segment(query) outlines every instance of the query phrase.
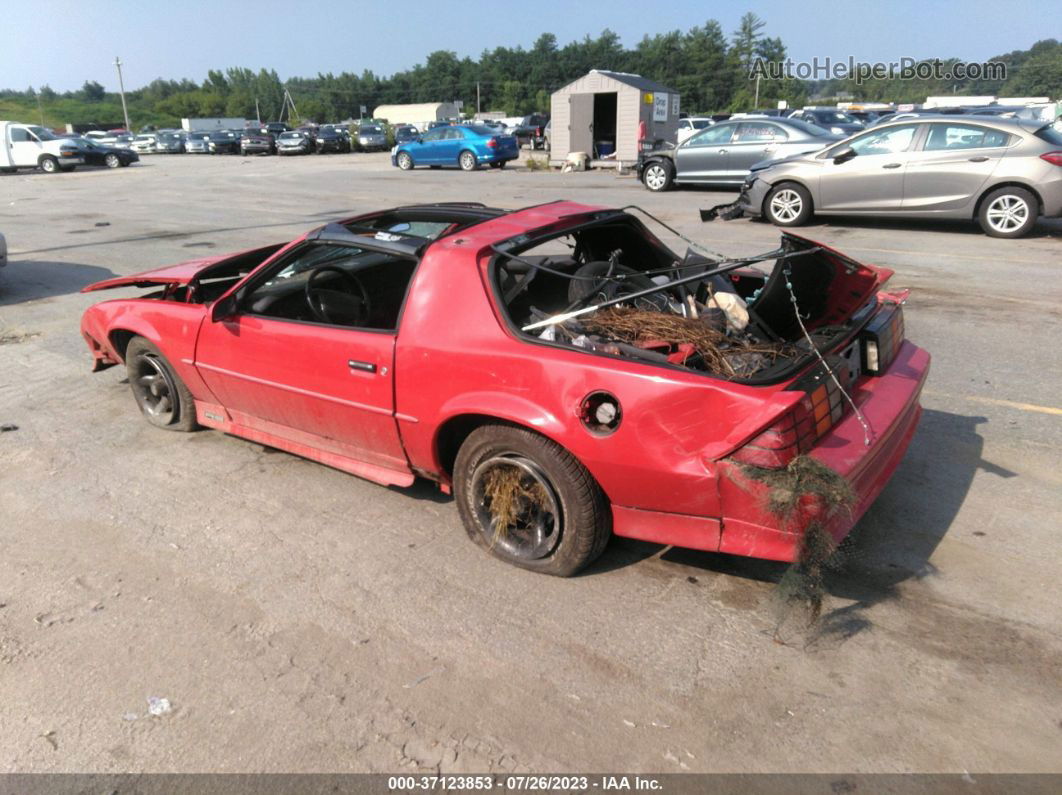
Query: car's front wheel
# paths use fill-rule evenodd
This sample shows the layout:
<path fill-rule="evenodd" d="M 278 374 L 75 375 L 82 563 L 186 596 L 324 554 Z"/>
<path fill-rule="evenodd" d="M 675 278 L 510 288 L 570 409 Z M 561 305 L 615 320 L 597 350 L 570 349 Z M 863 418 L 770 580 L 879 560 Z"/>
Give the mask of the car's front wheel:
<path fill-rule="evenodd" d="M 105 163 L 107 167 L 112 168 L 118 168 L 121 164 L 121 160 L 117 154 L 112 153 L 105 156 Z"/>
<path fill-rule="evenodd" d="M 146 419 L 154 426 L 168 430 L 188 432 L 198 428 L 193 396 L 155 345 L 143 337 L 135 336 L 127 345 L 125 357 L 129 383 L 138 406 Z"/>
<path fill-rule="evenodd" d="M 979 223 L 985 233 L 991 236 L 1003 238 L 1017 238 L 1026 235 L 1033 227 L 1037 219 L 1039 204 L 1034 195 L 1026 189 L 1015 187 L 1003 187 L 992 192 L 982 201 L 978 214 Z"/>
<path fill-rule="evenodd" d="M 673 180 L 674 168 L 668 161 L 654 161 L 645 167 L 643 174 L 643 182 L 646 188 L 655 192 L 661 192 L 667 190 L 671 185 Z"/>
<path fill-rule="evenodd" d="M 41 158 L 39 165 L 42 171 L 50 174 L 60 172 L 59 164 L 56 158 L 50 156 L 46 156 Z"/>
<path fill-rule="evenodd" d="M 404 151 L 397 153 L 396 160 L 398 167 L 402 170 L 411 170 L 413 167 L 413 160 L 410 154 Z"/>
<path fill-rule="evenodd" d="M 773 187 L 764 200 L 764 213 L 774 225 L 786 227 L 802 225 L 808 221 L 813 213 L 812 199 L 808 190 L 799 184 L 788 182 Z"/>
<path fill-rule="evenodd" d="M 460 154 L 458 162 L 461 169 L 465 171 L 471 171 L 478 168 L 478 162 L 474 153 L 468 150 L 465 150 Z"/>
<path fill-rule="evenodd" d="M 611 533 L 611 513 L 604 493 L 584 466 L 560 445 L 527 429 L 509 425 L 490 424 L 472 431 L 459 450 L 454 469 L 455 498 L 466 530 L 474 542 L 502 560 L 527 569 L 557 576 L 572 576 L 603 552 Z"/>

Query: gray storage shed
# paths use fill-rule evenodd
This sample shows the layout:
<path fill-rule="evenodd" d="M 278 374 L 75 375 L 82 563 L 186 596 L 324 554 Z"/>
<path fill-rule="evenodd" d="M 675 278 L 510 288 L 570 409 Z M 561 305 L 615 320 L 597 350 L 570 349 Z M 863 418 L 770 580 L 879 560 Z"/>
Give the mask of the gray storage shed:
<path fill-rule="evenodd" d="M 648 140 L 660 138 L 674 140 L 679 119 L 680 99 L 677 91 L 638 75 L 601 70 L 591 70 L 588 74 L 570 83 L 553 93 L 551 99 L 551 164 L 561 164 L 571 152 L 585 152 L 598 161 L 612 150 L 616 157 L 603 159 L 602 163 L 615 162 L 631 165 L 638 159 L 639 122 L 646 122 Z"/>

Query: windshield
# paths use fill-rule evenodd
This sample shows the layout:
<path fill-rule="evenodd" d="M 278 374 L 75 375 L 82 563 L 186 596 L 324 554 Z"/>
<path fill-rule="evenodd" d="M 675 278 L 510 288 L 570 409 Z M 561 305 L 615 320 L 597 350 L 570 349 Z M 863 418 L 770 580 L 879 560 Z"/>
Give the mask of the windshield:
<path fill-rule="evenodd" d="M 27 128 L 41 141 L 51 140 L 57 140 L 57 138 L 51 131 L 39 126 L 31 126 Z"/>
<path fill-rule="evenodd" d="M 175 141 L 180 139 L 180 135 L 176 133 L 163 133 L 159 135 L 159 140 L 169 142 Z"/>
<path fill-rule="evenodd" d="M 293 131 L 283 133 L 278 137 L 282 140 L 286 140 L 299 139 L 303 137 L 303 133 Z"/>
<path fill-rule="evenodd" d="M 827 124 L 850 123 L 856 123 L 855 119 L 847 114 L 839 111 L 821 110 L 809 111 L 820 123 Z"/>
<path fill-rule="evenodd" d="M 786 124 L 801 131 L 810 136 L 817 137 L 825 136 L 828 137 L 835 137 L 828 130 L 815 124 L 797 119 L 790 118 L 784 120 Z"/>
<path fill-rule="evenodd" d="M 363 135 L 384 134 L 381 128 L 374 126 L 361 126 L 359 129 L 359 134 Z"/>

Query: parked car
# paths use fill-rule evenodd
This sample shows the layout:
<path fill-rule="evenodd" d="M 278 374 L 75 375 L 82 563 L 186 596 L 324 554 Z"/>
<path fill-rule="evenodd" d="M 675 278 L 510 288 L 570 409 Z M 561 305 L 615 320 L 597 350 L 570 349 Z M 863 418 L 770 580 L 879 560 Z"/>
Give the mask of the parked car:
<path fill-rule="evenodd" d="M 358 147 L 364 151 L 382 151 L 387 149 L 387 137 L 385 131 L 381 126 L 373 124 L 359 125 L 356 138 Z"/>
<path fill-rule="evenodd" d="M 130 148 L 140 154 L 149 153 L 153 153 L 157 151 L 157 142 L 158 136 L 153 133 L 145 133 L 135 136 Z"/>
<path fill-rule="evenodd" d="M 261 132 L 273 135 L 275 139 L 282 133 L 292 129 L 289 124 L 282 122 L 269 122 L 262 125 L 259 129 Z"/>
<path fill-rule="evenodd" d="M 232 130 L 217 130 L 209 133 L 208 139 L 208 147 L 211 154 L 239 154 L 241 147 L 241 134 Z"/>
<path fill-rule="evenodd" d="M 740 206 L 745 214 L 764 217 L 781 226 L 795 226 L 806 222 L 814 215 L 861 215 L 976 220 L 990 236 L 1012 238 L 1028 234 L 1039 216 L 1062 216 L 1062 133 L 1052 125 L 1020 119 L 961 116 L 938 116 L 886 123 L 824 149 L 755 168 L 744 183 Z"/>
<path fill-rule="evenodd" d="M 106 132 L 98 131 L 88 131 L 83 136 L 92 140 L 101 145 L 119 148 L 131 148 L 134 140 L 133 135 L 123 131 L 110 131 Z"/>
<path fill-rule="evenodd" d="M 446 126 L 430 130 L 418 139 L 395 146 L 392 152 L 392 164 L 403 170 L 409 170 L 419 165 L 458 167 L 466 171 L 474 170 L 484 163 L 494 168 L 503 168 L 506 162 L 519 158 L 519 149 L 516 138 L 510 135 L 499 135 L 489 128 L 476 124 Z"/>
<path fill-rule="evenodd" d="M 210 132 L 194 132 L 188 134 L 185 143 L 185 151 L 188 153 L 208 154 L 211 152 L 210 147 Z"/>
<path fill-rule="evenodd" d="M 127 167 L 132 163 L 139 161 L 139 155 L 134 149 L 103 145 L 97 141 L 82 138 L 78 143 L 85 165 L 105 166 L 109 168 Z"/>
<path fill-rule="evenodd" d="M 47 173 L 55 173 L 72 170 L 84 162 L 83 156 L 76 136 L 59 137 L 44 127 L 8 121 L 0 121 L 0 171 L 7 173 L 15 172 L 18 168 L 38 168 Z"/>
<path fill-rule="evenodd" d="M 162 131 L 157 134 L 156 149 L 159 153 L 184 153 L 185 149 L 185 133 L 177 131 Z"/>
<path fill-rule="evenodd" d="M 714 123 L 712 119 L 703 117 L 687 117 L 679 121 L 677 132 L 677 143 L 680 144 L 698 132 L 710 126 Z"/>
<path fill-rule="evenodd" d="M 342 153 L 349 152 L 351 148 L 349 138 L 330 124 L 319 127 L 315 141 L 315 150 L 318 154 L 322 154 L 331 152 L 336 153 Z"/>
<path fill-rule="evenodd" d="M 787 118 L 800 120 L 823 128 L 834 134 L 849 135 L 859 132 L 866 127 L 863 123 L 846 113 L 835 108 L 804 108 L 806 109 L 792 111 Z"/>
<path fill-rule="evenodd" d="M 890 273 L 786 232 L 770 275 L 736 263 L 686 276 L 686 285 L 651 279 L 683 260 L 631 213 L 561 201 L 510 212 L 469 204 L 405 206 L 321 226 L 293 241 L 118 277 L 88 286 L 85 291 L 140 287 L 149 293 L 95 304 L 84 313 L 80 327 L 96 370 L 123 364 L 140 413 L 155 428 L 189 432 L 202 425 L 313 459 L 381 484 L 405 487 L 421 476 L 451 491 L 468 535 L 490 555 L 541 574 L 572 575 L 602 553 L 612 535 L 782 561 L 798 559 L 813 517 L 827 544 L 842 539 L 885 487 L 915 432 L 930 356 L 903 337 L 903 297 L 881 290 Z M 729 359 L 741 373 L 726 373 L 686 347 L 668 355 L 599 335 L 575 337 L 579 323 L 554 317 L 610 293 L 621 301 L 648 281 L 660 299 L 640 311 L 681 323 L 687 298 L 732 291 L 732 305 L 752 299 L 746 330 L 731 339 Z M 855 498 L 841 510 L 814 492 L 800 493 L 798 516 L 770 509 L 771 480 L 800 456 L 832 471 Z M 741 356 L 746 337 L 778 356 Z M 841 396 L 848 390 L 860 396 L 856 411 Z M 566 333 L 548 331 L 564 321 Z"/>
<path fill-rule="evenodd" d="M 545 144 L 544 130 L 550 119 L 549 114 L 533 114 L 523 117 L 520 123 L 509 133 L 515 136 L 520 146 L 528 146 L 533 150 L 540 148 Z"/>
<path fill-rule="evenodd" d="M 403 125 L 394 128 L 394 136 L 396 144 L 402 144 L 415 139 L 419 136 L 419 132 L 416 127 L 409 125 Z"/>
<path fill-rule="evenodd" d="M 816 151 L 842 137 L 801 121 L 787 118 L 747 117 L 720 122 L 699 132 L 676 147 L 670 144 L 640 154 L 635 170 L 647 189 L 654 191 L 666 190 L 673 185 L 701 183 L 740 186 L 754 164 L 767 159 L 778 159 L 805 152 Z"/>
<path fill-rule="evenodd" d="M 273 154 L 276 149 L 276 142 L 273 136 L 268 133 L 263 133 L 257 130 L 245 130 L 240 137 L 240 152 L 242 155 L 257 154 Z"/>
<path fill-rule="evenodd" d="M 881 120 L 883 120 L 895 114 L 895 110 L 849 110 L 845 112 L 857 121 L 861 123 L 865 126 L 869 126 Z"/>
<path fill-rule="evenodd" d="M 314 139 L 308 132 L 296 130 L 281 132 L 276 141 L 276 150 L 278 155 L 296 155 L 309 154 L 314 151 Z"/>

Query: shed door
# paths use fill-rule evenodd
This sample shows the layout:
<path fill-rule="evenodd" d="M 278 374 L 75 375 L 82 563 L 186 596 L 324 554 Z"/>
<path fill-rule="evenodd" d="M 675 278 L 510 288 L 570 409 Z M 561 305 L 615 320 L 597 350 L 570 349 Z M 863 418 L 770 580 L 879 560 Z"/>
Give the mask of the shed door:
<path fill-rule="evenodd" d="M 593 141 L 593 122 L 594 94 L 588 93 L 574 94 L 569 95 L 570 110 L 569 133 L 570 151 L 592 153 Z"/>

